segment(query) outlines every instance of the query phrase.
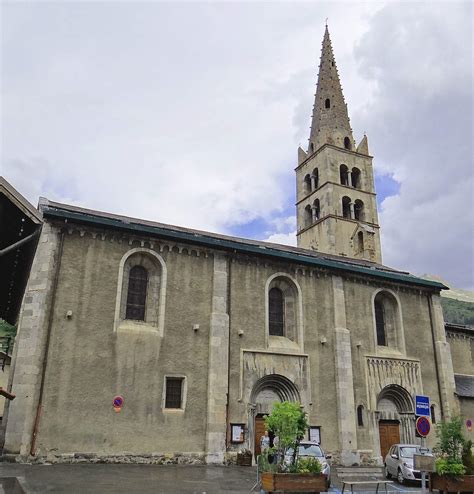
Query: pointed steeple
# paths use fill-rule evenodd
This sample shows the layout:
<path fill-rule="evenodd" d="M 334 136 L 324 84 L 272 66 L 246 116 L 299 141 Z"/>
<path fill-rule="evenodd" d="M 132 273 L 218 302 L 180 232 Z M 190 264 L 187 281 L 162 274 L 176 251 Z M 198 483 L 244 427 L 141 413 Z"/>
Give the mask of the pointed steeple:
<path fill-rule="evenodd" d="M 353 138 L 346 104 L 344 99 L 337 69 L 332 48 L 327 25 L 326 26 L 322 47 L 317 86 L 314 103 L 310 136 L 308 150 L 310 155 L 323 145 L 327 143 L 340 147 L 353 150 L 355 146 Z"/>

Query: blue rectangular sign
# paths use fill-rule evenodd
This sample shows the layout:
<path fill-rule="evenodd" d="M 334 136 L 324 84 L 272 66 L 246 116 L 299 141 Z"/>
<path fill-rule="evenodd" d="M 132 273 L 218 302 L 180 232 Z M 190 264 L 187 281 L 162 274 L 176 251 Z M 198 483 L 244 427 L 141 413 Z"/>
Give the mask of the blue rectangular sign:
<path fill-rule="evenodd" d="M 428 396 L 415 395 L 416 411 L 416 415 L 419 416 L 423 416 L 430 417 L 430 400 Z"/>

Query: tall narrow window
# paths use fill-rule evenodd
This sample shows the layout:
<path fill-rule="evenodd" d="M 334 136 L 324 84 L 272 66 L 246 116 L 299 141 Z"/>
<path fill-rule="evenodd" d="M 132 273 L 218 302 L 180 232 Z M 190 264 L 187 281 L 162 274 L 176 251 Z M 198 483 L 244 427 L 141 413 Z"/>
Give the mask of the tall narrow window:
<path fill-rule="evenodd" d="M 313 190 L 317 189 L 319 186 L 319 175 L 318 168 L 315 168 L 313 171 L 311 178 L 312 178 L 313 184 Z"/>
<path fill-rule="evenodd" d="M 431 417 L 431 421 L 434 425 L 436 422 L 436 418 L 435 409 L 434 405 L 431 405 L 430 410 Z"/>
<path fill-rule="evenodd" d="M 358 426 L 362 427 L 364 425 L 363 420 L 363 406 L 361 405 L 360 404 L 357 408 L 357 420 Z"/>
<path fill-rule="evenodd" d="M 363 252 L 364 250 L 364 243 L 363 232 L 361 231 L 359 231 L 357 235 L 358 241 L 358 250 L 359 252 Z"/>
<path fill-rule="evenodd" d="M 331 105 L 330 103 L 330 99 L 328 97 L 325 101 L 325 108 L 328 109 L 329 109 Z"/>
<path fill-rule="evenodd" d="M 355 219 L 360 221 L 364 221 L 364 203 L 360 200 L 356 200 L 354 204 L 354 213 Z"/>
<path fill-rule="evenodd" d="M 308 205 L 305 207 L 304 214 L 304 228 L 308 227 L 312 224 L 313 220 L 312 215 L 312 210 L 310 205 Z"/>
<path fill-rule="evenodd" d="M 351 218 L 351 206 L 350 208 L 351 201 L 349 197 L 345 196 L 342 199 L 342 209 L 343 217 L 346 218 Z"/>
<path fill-rule="evenodd" d="M 307 174 L 304 179 L 303 189 L 305 195 L 309 194 L 311 191 L 311 178 L 309 174 Z"/>
<path fill-rule="evenodd" d="M 354 167 L 355 168 L 352 168 L 351 176 L 352 186 L 355 188 L 359 189 L 361 188 L 360 183 L 360 171 L 358 168 Z"/>
<path fill-rule="evenodd" d="M 343 185 L 349 185 L 349 177 L 347 165 L 343 164 L 340 167 L 340 183 Z"/>
<path fill-rule="evenodd" d="M 182 404 L 183 384 L 184 378 L 178 377 L 166 377 L 165 408 L 179 409 L 182 408 Z"/>
<path fill-rule="evenodd" d="M 313 222 L 316 222 L 320 217 L 320 203 L 319 199 L 315 199 L 315 200 L 313 203 L 312 211 L 313 215 Z"/>
<path fill-rule="evenodd" d="M 374 303 L 375 313 L 376 327 L 377 341 L 377 345 L 382 346 L 387 346 L 386 340 L 385 327 L 385 321 L 383 301 L 381 300 L 377 300 L 376 296 Z"/>
<path fill-rule="evenodd" d="M 351 150 L 351 142 L 349 138 L 350 137 L 345 137 L 344 140 L 344 145 L 345 149 Z"/>
<path fill-rule="evenodd" d="M 283 292 L 278 288 L 271 288 L 269 291 L 269 334 L 276 336 L 284 336 L 284 299 Z"/>
<path fill-rule="evenodd" d="M 128 290 L 126 309 L 126 319 L 144 321 L 145 317 L 146 302 L 148 278 L 148 272 L 143 266 L 137 265 L 130 269 L 129 275 Z"/>

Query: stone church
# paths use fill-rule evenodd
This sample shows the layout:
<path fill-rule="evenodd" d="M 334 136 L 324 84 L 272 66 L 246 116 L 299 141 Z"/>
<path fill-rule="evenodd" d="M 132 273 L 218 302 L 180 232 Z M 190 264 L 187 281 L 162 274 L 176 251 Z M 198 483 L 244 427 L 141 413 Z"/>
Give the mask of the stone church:
<path fill-rule="evenodd" d="M 344 465 L 380 459 L 393 442 L 415 442 L 414 395 L 429 395 L 433 421 L 459 413 L 463 405 L 457 394 L 451 352 L 447 342 L 440 300 L 441 283 L 423 279 L 383 266 L 372 162 L 366 135 L 357 146 L 352 131 L 327 28 L 324 35 L 308 150 L 299 149 L 296 169 L 298 248 L 203 232 L 61 204 L 42 198 L 39 205 L 43 223 L 22 307 L 9 387 L 17 398 L 6 405 L 5 453 L 63 458 L 78 457 L 146 457 L 150 461 L 204 462 L 213 463 L 230 462 L 240 448 L 249 448 L 257 455 L 264 418 L 276 400 L 300 401 L 311 427 L 308 434 Z M 466 398 L 464 413 L 473 413 L 472 396 Z M 471 363 L 464 363 L 464 374 L 474 374 Z"/>

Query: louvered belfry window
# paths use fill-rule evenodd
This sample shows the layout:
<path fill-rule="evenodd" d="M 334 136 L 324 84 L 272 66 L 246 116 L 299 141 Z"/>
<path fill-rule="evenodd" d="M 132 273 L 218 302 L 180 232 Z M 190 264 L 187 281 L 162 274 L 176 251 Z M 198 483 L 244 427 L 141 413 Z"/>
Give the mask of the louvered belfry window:
<path fill-rule="evenodd" d="M 166 380 L 165 408 L 182 408 L 182 385 L 184 380 L 183 378 L 167 377 Z"/>
<path fill-rule="evenodd" d="M 142 266 L 137 265 L 131 268 L 129 274 L 128 292 L 126 310 L 126 319 L 144 321 L 145 319 L 146 300 L 148 280 L 148 271 Z"/>
<path fill-rule="evenodd" d="M 284 336 L 284 299 L 283 292 L 278 288 L 272 288 L 269 292 L 269 334 L 276 336 Z"/>

